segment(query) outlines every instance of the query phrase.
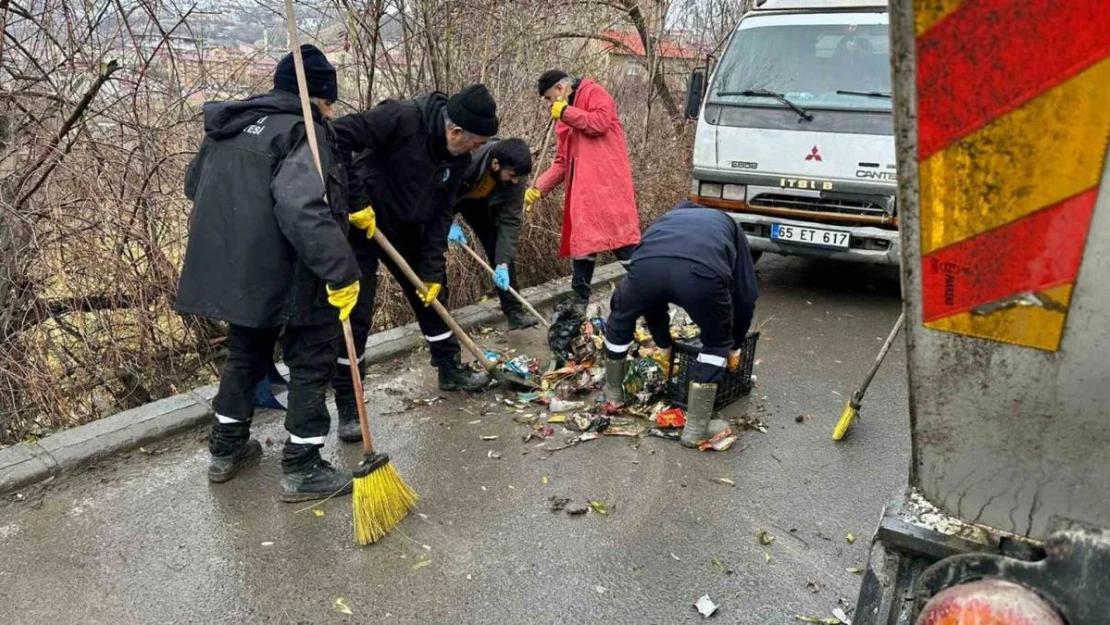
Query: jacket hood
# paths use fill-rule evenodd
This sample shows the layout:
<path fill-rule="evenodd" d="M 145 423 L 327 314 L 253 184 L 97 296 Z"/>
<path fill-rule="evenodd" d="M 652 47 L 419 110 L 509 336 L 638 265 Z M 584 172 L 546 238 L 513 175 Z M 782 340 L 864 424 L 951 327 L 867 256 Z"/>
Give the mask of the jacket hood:
<path fill-rule="evenodd" d="M 433 145 L 439 154 L 448 156 L 446 141 L 446 129 L 444 121 L 444 112 L 446 108 L 448 99 L 446 94 L 437 91 L 424 96 L 418 97 L 413 100 L 421 111 L 424 126 L 432 139 Z"/>
<path fill-rule="evenodd" d="M 253 96 L 245 100 L 237 101 L 211 102 L 205 104 L 203 108 L 204 116 L 204 128 L 207 136 L 215 140 L 226 139 L 239 133 L 263 116 L 282 113 L 301 115 L 300 99 L 294 94 L 274 90 L 266 94 Z M 314 106 L 313 108 L 314 117 L 319 115 Z"/>

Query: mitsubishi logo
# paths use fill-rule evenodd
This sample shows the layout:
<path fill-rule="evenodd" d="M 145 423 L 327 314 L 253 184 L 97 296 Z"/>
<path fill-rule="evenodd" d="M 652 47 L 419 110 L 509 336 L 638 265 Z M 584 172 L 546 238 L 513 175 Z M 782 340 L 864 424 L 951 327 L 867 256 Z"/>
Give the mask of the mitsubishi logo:
<path fill-rule="evenodd" d="M 805 161 L 810 161 L 814 160 L 820 162 L 823 160 L 820 154 L 817 146 L 813 146 L 809 154 L 806 154 Z"/>

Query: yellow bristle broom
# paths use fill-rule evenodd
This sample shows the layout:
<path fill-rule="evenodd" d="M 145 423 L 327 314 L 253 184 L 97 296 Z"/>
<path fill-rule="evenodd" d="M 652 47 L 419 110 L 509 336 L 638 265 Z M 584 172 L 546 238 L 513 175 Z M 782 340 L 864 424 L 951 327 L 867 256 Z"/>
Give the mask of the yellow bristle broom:
<path fill-rule="evenodd" d="M 361 375 L 358 370 L 358 359 L 349 318 L 342 321 L 347 356 L 350 364 L 363 441 L 364 458 L 354 472 L 352 501 L 355 538 L 358 545 L 366 545 L 377 541 L 398 525 L 413 508 L 418 498 L 416 493 L 406 484 L 391 463 L 388 455 L 375 452 L 364 401 Z M 285 0 L 288 34 L 293 54 L 307 138 L 316 168 L 324 183 L 318 148 L 296 25 L 292 0 Z"/>
<path fill-rule="evenodd" d="M 904 325 L 905 312 L 903 312 L 898 319 L 894 327 L 881 348 L 877 357 L 864 381 L 844 407 L 832 435 L 833 441 L 840 441 L 846 436 L 854 421 L 858 418 L 864 395 L 891 347 L 897 335 Z"/>

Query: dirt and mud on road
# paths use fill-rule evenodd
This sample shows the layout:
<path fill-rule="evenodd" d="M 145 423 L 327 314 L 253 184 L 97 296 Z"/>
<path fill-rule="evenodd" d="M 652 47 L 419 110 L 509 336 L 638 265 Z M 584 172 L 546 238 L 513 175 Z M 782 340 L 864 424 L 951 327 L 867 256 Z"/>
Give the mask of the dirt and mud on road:
<path fill-rule="evenodd" d="M 99 463 L 86 471 L 14 493 L 0 502 L 0 611 L 8 623 L 76 622 L 85 623 L 495 623 L 678 623 L 704 620 L 693 604 L 707 594 L 720 622 L 771 625 L 798 623 L 796 615 L 830 618 L 836 608 L 851 613 L 872 530 L 886 498 L 903 484 L 909 455 L 903 346 L 899 342 L 869 392 L 862 419 L 847 442 L 834 444 L 829 437 L 839 411 L 899 314 L 897 274 L 876 268 L 767 257 L 759 265 L 763 294 L 756 311 L 761 330 L 755 392 L 725 410 L 727 418 L 758 417 L 768 431 L 745 430 L 729 452 L 697 452 L 659 438 L 602 437 L 553 453 L 521 441 L 530 428 L 512 417 L 542 409 L 496 405 L 497 389 L 476 397 L 438 391 L 426 352 L 375 366 L 366 386 L 379 444 L 422 498 L 416 512 L 381 543 L 360 550 L 351 538 L 350 500 L 343 498 L 307 508 L 276 501 L 282 431 L 279 412 L 259 414 L 254 434 L 266 444 L 262 463 L 223 486 L 207 483 L 205 432 L 190 432 Z M 543 331 L 479 334 L 483 346 L 546 357 Z M 342 465 L 357 462 L 358 449 L 329 439 L 325 454 Z"/>

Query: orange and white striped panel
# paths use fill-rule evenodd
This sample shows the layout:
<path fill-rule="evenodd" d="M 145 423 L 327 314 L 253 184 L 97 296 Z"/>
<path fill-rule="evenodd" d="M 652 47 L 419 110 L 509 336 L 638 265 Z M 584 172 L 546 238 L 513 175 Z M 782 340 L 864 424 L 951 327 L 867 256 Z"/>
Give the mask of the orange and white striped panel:
<path fill-rule="evenodd" d="M 915 0 L 921 248 L 924 320 L 926 327 L 1051 351 L 1058 350 L 1110 142 L 1110 0 Z"/>

